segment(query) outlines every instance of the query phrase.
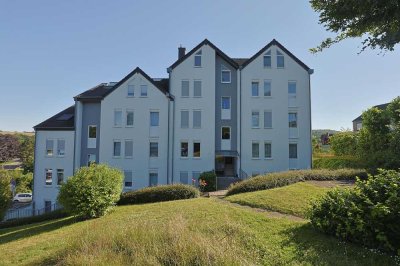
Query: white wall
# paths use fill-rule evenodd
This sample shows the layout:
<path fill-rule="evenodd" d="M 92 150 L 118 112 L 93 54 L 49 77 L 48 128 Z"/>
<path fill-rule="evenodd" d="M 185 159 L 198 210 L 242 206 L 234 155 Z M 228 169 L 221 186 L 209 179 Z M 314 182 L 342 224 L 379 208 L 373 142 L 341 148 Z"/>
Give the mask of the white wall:
<path fill-rule="evenodd" d="M 298 157 L 297 168 L 311 168 L 311 160 L 310 104 L 309 85 L 309 75 L 307 71 L 298 64 L 290 57 L 280 50 L 285 56 L 285 67 L 282 69 L 277 69 L 276 64 L 276 46 L 271 46 L 272 64 L 272 68 L 264 68 L 263 63 L 263 53 L 243 69 L 241 82 L 242 88 L 242 111 L 241 115 L 242 131 L 242 148 L 241 153 L 242 169 L 250 175 L 254 172 L 263 173 L 268 172 L 289 170 L 289 142 L 298 142 Z M 298 111 L 298 138 L 289 139 L 288 114 L 289 110 Z M 288 90 L 288 81 L 297 81 L 297 96 L 294 102 L 294 106 L 289 107 Z M 251 129 L 251 114 L 252 110 L 258 110 L 260 113 L 260 129 Z M 272 117 L 273 129 L 264 129 L 264 110 L 272 110 Z M 272 97 L 263 97 L 263 83 L 264 79 L 270 79 L 272 83 Z M 253 140 L 260 142 L 260 159 L 256 160 L 252 158 L 252 154 L 251 145 Z M 272 159 L 264 159 L 264 141 L 271 141 L 272 145 Z M 251 83 L 254 79 L 259 81 L 259 97 L 251 97 Z"/>
<path fill-rule="evenodd" d="M 123 170 L 131 170 L 133 177 L 133 189 L 137 189 L 149 186 L 149 170 L 158 171 L 158 184 L 167 184 L 167 168 L 168 104 L 168 100 L 166 96 L 150 82 L 145 78 L 141 74 L 137 73 L 106 97 L 101 103 L 100 143 L 99 158 L 99 163 L 105 163 Z M 159 111 L 159 128 L 157 137 L 150 137 L 150 110 Z M 159 144 L 159 158 L 149 158 L 149 146 L 150 140 L 156 140 Z M 133 158 L 124 158 L 124 142 L 127 138 L 133 140 Z M 123 114 L 122 127 L 114 127 L 114 109 L 121 109 Z M 120 158 L 113 158 L 113 140 L 121 140 L 122 145 Z M 134 111 L 134 127 L 126 127 L 126 109 L 130 109 Z M 140 97 L 140 85 L 147 84 L 148 88 L 148 97 Z M 128 85 L 135 85 L 135 97 L 127 97 L 127 89 Z"/>
<path fill-rule="evenodd" d="M 44 208 L 44 201 L 51 201 L 53 205 L 55 203 L 59 190 L 59 186 L 57 186 L 57 169 L 64 169 L 64 180 L 73 175 L 74 141 L 74 131 L 36 131 L 35 155 L 34 176 L 34 181 L 33 200 L 35 203 L 35 208 L 38 209 Z M 65 155 L 61 157 L 57 155 L 57 139 L 65 139 Z M 53 152 L 53 156 L 50 157 L 46 155 L 46 139 L 54 139 Z M 45 169 L 53 169 L 53 174 L 52 185 L 50 186 L 45 185 Z"/>
<path fill-rule="evenodd" d="M 174 183 L 180 182 L 180 171 L 189 171 L 189 180 L 192 176 L 192 171 L 197 171 L 201 172 L 206 171 L 213 170 L 215 166 L 215 51 L 209 45 L 204 45 L 184 61 L 174 68 L 170 74 L 170 93 L 175 96 L 175 102 L 174 143 L 173 152 L 174 156 L 173 173 Z M 193 98 L 193 81 L 196 79 L 202 81 L 202 98 Z M 200 109 L 201 111 L 202 120 L 200 129 L 193 129 L 193 110 Z M 189 142 L 189 157 L 184 159 L 180 157 L 180 140 L 185 140 Z M 181 98 L 181 80 L 189 80 L 190 98 Z M 182 129 L 180 116 L 183 109 L 189 110 L 189 128 Z M 201 158 L 193 158 L 193 141 L 201 141 Z M 202 49 L 202 67 L 194 67 L 194 54 Z"/>

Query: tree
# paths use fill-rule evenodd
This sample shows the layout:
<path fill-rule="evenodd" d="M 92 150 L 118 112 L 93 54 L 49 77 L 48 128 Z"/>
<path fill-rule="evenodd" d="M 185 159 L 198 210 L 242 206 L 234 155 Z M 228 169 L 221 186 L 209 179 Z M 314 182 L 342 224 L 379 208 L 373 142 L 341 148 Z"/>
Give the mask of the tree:
<path fill-rule="evenodd" d="M 35 145 L 33 136 L 25 136 L 21 138 L 20 143 L 20 152 L 19 156 L 22 162 L 22 166 L 25 174 L 30 173 L 28 172 L 33 172 L 34 162 L 34 145 Z"/>
<path fill-rule="evenodd" d="M 17 136 L 9 134 L 5 134 L 5 135 L 0 134 L 0 162 L 5 162 L 15 158 L 18 157 L 19 152 L 20 148 L 20 144 Z"/>
<path fill-rule="evenodd" d="M 2 220 L 6 212 L 10 205 L 12 198 L 12 193 L 10 188 L 10 184 L 11 178 L 8 171 L 4 170 L 0 170 L 0 221 Z"/>
<path fill-rule="evenodd" d="M 88 167 L 83 167 L 78 170 L 75 175 L 69 178 L 66 183 L 61 185 L 60 191 L 58 197 L 58 201 L 65 209 L 68 213 L 86 218 L 93 218 L 102 216 L 109 212 L 110 210 L 120 198 L 122 187 L 123 175 L 120 170 L 101 164 L 92 164 Z"/>
<path fill-rule="evenodd" d="M 336 155 L 340 156 L 345 155 L 355 155 L 357 148 L 357 135 L 354 133 L 350 131 L 342 131 L 330 137 L 330 140 L 331 148 L 335 154 Z"/>
<path fill-rule="evenodd" d="M 345 39 L 359 37 L 363 38 L 361 52 L 368 48 L 393 51 L 395 45 L 400 42 L 400 2 L 397 0 L 371 0 L 367 1 L 363 0 L 310 0 L 311 5 L 314 10 L 319 13 L 319 23 L 324 25 L 327 30 L 338 34 L 333 38 L 328 38 L 321 43 L 318 47 L 309 50 L 313 53 L 319 52 L 326 48 Z"/>

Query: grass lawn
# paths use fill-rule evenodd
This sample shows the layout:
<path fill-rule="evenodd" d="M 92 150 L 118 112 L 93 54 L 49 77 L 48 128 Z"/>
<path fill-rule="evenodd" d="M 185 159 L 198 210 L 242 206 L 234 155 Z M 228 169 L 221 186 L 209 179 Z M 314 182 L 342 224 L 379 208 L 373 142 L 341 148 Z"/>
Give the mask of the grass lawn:
<path fill-rule="evenodd" d="M 304 217 L 307 208 L 311 200 L 327 192 L 330 188 L 321 187 L 307 182 L 301 182 L 282 187 L 271 189 L 245 193 L 236 194 L 225 198 L 227 200 L 231 202 L 264 209 Z"/>
<path fill-rule="evenodd" d="M 118 207 L 113 213 L 102 218 L 76 223 L 71 217 L 30 225 L 0 230 L 0 265 L 50 265 L 54 264 L 67 265 L 242 265 L 375 265 L 393 265 L 395 260 L 387 255 L 377 254 L 353 244 L 343 243 L 315 231 L 308 223 L 295 221 L 284 218 L 268 218 L 264 213 L 242 208 L 217 199 L 201 198 L 188 200 Z"/>

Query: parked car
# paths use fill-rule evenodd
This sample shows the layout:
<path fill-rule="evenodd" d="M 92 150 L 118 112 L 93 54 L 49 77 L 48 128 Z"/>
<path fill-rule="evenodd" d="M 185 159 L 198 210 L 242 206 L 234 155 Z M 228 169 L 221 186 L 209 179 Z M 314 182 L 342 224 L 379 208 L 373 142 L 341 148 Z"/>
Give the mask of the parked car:
<path fill-rule="evenodd" d="M 16 194 L 13 200 L 15 202 L 31 202 L 32 200 L 32 193 L 19 193 L 17 194 Z"/>

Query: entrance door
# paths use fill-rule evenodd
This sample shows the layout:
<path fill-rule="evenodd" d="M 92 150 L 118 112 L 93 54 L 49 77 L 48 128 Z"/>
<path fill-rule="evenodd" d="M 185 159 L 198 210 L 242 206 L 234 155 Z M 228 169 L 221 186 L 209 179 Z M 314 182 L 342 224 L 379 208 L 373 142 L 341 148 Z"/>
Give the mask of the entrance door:
<path fill-rule="evenodd" d="M 221 134 L 221 150 L 231 150 L 231 128 L 229 127 L 222 127 Z"/>
<path fill-rule="evenodd" d="M 225 163 L 224 172 L 224 176 L 234 176 L 234 158 L 232 157 L 225 157 Z"/>

